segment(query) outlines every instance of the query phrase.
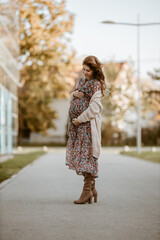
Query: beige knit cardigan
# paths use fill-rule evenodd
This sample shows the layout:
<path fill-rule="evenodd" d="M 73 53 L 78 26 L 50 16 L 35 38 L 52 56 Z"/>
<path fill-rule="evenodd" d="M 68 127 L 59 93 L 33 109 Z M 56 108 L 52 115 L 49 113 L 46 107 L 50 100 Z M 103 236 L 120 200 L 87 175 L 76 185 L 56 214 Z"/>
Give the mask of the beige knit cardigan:
<path fill-rule="evenodd" d="M 101 148 L 101 115 L 103 108 L 102 103 L 101 105 L 101 100 L 102 94 L 99 90 L 95 92 L 91 98 L 90 101 L 88 108 L 81 114 L 77 117 L 77 120 L 81 123 L 83 123 L 89 121 L 91 122 L 91 127 L 92 145 L 92 156 L 96 157 L 97 158 L 99 157 Z M 70 104 L 74 97 L 73 92 L 72 92 L 70 96 Z"/>

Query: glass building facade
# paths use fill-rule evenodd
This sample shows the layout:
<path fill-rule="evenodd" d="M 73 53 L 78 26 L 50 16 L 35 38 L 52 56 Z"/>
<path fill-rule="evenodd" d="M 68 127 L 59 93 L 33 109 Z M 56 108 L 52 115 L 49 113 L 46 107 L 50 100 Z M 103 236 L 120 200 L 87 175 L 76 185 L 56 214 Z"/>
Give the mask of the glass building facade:
<path fill-rule="evenodd" d="M 18 20 L 16 6 L 16 1 L 12 0 L 0 0 L 0 155 L 8 154 L 12 154 L 13 145 L 17 143 L 18 127 L 18 96 L 19 76 L 19 72 L 18 68 L 17 59 L 19 53 L 18 42 Z"/>

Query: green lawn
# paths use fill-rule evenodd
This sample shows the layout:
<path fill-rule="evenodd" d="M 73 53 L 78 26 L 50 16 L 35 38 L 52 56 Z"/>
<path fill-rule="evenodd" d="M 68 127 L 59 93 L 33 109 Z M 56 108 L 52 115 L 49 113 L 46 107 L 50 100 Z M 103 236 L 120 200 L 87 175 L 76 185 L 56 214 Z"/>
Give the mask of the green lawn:
<path fill-rule="evenodd" d="M 38 152 L 33 152 L 25 154 L 16 154 L 15 153 L 14 158 L 6 160 L 6 161 L 0 163 L 0 183 L 9 178 L 13 175 L 17 173 L 24 167 L 29 164 L 42 155 L 46 153 L 43 151 L 36 151 Z"/>
<path fill-rule="evenodd" d="M 135 151 L 131 151 L 127 152 L 123 151 L 119 153 L 129 156 L 131 156 L 135 157 L 149 161 L 156 162 L 156 163 L 160 163 L 160 151 L 155 152 L 149 151 L 144 151 L 139 154 Z"/>

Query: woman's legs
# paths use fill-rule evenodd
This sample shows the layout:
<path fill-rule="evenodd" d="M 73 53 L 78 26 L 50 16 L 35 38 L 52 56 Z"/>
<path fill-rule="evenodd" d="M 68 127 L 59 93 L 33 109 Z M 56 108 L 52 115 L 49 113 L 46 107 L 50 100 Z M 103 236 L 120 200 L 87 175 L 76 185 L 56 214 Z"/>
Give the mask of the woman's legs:
<path fill-rule="evenodd" d="M 93 176 L 93 181 L 92 188 L 91 189 L 93 194 L 94 200 L 94 202 L 97 202 L 97 199 L 98 193 L 95 187 L 95 178 Z"/>
<path fill-rule="evenodd" d="M 75 204 L 83 204 L 88 201 L 90 203 L 92 203 L 92 198 L 93 194 L 91 190 L 93 182 L 93 176 L 89 173 L 86 172 L 82 175 L 84 175 L 84 184 L 82 193 L 79 199 L 74 201 Z"/>

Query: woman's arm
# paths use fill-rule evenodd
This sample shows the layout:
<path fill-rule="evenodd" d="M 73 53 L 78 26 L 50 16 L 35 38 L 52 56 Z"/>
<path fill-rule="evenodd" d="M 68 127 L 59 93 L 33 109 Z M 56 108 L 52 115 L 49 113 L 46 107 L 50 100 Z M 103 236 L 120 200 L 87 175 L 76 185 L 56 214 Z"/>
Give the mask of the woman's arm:
<path fill-rule="evenodd" d="M 75 97 L 74 94 L 74 92 L 78 89 L 79 85 L 79 82 L 82 80 L 80 79 L 77 83 L 74 90 L 70 95 L 69 99 L 69 103 L 71 103 Z"/>
<path fill-rule="evenodd" d="M 90 100 L 89 106 L 82 114 L 77 117 L 78 122 L 81 123 L 89 121 L 93 118 L 95 118 L 96 114 L 100 113 L 103 109 L 103 107 L 101 103 L 101 91 L 97 91 L 92 97 L 91 102 Z"/>
<path fill-rule="evenodd" d="M 73 91 L 70 96 L 69 101 L 70 104 L 73 100 L 74 98 L 74 91 Z"/>

